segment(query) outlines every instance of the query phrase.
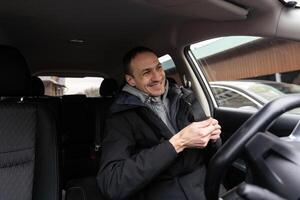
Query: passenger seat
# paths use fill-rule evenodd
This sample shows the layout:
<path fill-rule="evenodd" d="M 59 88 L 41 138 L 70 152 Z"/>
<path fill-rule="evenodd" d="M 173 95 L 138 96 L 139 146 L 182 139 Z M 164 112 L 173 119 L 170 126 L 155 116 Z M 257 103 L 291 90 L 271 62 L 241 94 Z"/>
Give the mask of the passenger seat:
<path fill-rule="evenodd" d="M 57 136 L 55 121 L 53 117 L 43 106 L 37 103 L 15 102 L 0 102 L 0 199 L 7 200 L 59 200 L 61 197 L 60 193 L 57 142 L 56 136 Z M 31 80 L 29 71 L 25 59 L 17 49 L 4 45 L 0 45 L 0 60 L 1 64 L 0 71 L 0 97 L 7 96 L 16 97 L 27 96 L 31 94 Z"/>
<path fill-rule="evenodd" d="M 31 79 L 32 87 L 32 96 L 39 97 L 44 96 L 45 92 L 45 88 L 43 82 L 39 77 L 35 76 L 34 75 Z"/>
<path fill-rule="evenodd" d="M 91 173 L 91 165 L 92 163 L 89 157 L 93 142 L 93 136 L 90 130 L 91 128 L 89 125 L 89 117 L 87 99 L 85 95 L 67 95 L 62 97 L 61 111 L 62 125 L 62 153 L 63 165 L 64 183 L 70 179 L 83 177 Z"/>
<path fill-rule="evenodd" d="M 101 194 L 98 187 L 96 179 L 96 175 L 99 168 L 100 157 L 101 155 L 102 142 L 104 135 L 105 121 L 109 113 L 109 109 L 114 100 L 115 97 L 118 93 L 119 87 L 117 82 L 113 79 L 104 79 L 101 84 L 99 92 L 100 92 L 101 98 L 88 98 L 88 104 L 91 112 L 92 124 L 95 140 L 94 139 L 95 145 L 95 156 L 96 168 L 94 172 L 93 171 L 94 176 L 77 179 L 72 180 L 68 182 L 66 189 L 67 190 L 66 195 L 66 200 L 104 200 L 104 198 Z"/>
<path fill-rule="evenodd" d="M 95 150 L 98 155 L 99 155 L 102 147 L 102 142 L 104 135 L 105 121 L 109 113 L 109 109 L 114 100 L 115 96 L 118 94 L 119 90 L 119 86 L 116 80 L 115 80 L 111 78 L 107 78 L 102 81 L 99 91 L 101 98 L 90 99 L 89 101 L 90 109 L 93 113 L 94 119 L 94 125 L 95 125 L 93 130 L 95 138 Z M 96 159 L 99 161 L 99 158 Z"/>

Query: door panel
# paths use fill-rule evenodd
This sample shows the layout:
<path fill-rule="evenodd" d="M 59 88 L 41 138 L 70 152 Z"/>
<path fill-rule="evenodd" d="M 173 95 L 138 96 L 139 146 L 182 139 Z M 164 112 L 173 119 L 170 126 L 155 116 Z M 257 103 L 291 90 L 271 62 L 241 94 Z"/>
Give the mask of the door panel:
<path fill-rule="evenodd" d="M 228 108 L 215 108 L 214 112 L 214 116 L 219 122 L 222 128 L 222 137 L 223 143 L 233 134 L 234 134 L 237 129 L 250 117 L 256 112 L 252 111 L 244 111 L 236 109 Z M 247 174 L 247 168 L 245 164 L 243 156 L 242 156 L 234 162 L 232 166 L 228 170 L 223 181 L 225 188 L 229 189 L 250 178 Z M 285 114 L 276 120 L 271 126 L 268 131 L 280 137 L 284 136 L 288 136 L 292 131 L 295 126 L 300 119 L 300 116 L 296 115 L 289 114 Z"/>
<path fill-rule="evenodd" d="M 244 111 L 236 109 L 226 108 L 215 108 L 214 113 L 214 118 L 216 118 L 219 122 L 222 128 L 222 137 L 223 141 L 226 141 L 244 122 L 256 112 L 252 111 Z M 280 117 L 273 123 L 268 131 L 280 137 L 287 136 L 291 133 L 294 127 L 300 119 L 300 115 L 287 114 L 285 114 Z"/>

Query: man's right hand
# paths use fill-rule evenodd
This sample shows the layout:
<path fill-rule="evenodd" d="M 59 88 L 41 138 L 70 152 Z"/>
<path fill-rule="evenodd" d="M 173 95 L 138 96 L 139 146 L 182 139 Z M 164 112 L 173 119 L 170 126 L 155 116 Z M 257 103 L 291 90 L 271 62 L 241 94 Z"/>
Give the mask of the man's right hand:
<path fill-rule="evenodd" d="M 182 151 L 186 148 L 205 148 L 207 145 L 210 139 L 214 140 L 218 139 L 221 132 L 221 128 L 217 120 L 213 119 L 214 118 L 209 118 L 209 119 L 199 122 L 194 122 L 189 125 L 183 129 L 171 138 L 169 141 L 172 144 L 176 151 L 178 153 Z"/>

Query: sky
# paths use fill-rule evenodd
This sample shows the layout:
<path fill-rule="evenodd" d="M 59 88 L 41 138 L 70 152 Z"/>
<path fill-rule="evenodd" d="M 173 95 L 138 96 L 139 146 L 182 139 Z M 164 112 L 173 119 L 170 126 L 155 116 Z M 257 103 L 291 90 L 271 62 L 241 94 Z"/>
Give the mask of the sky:
<path fill-rule="evenodd" d="M 84 78 L 66 78 L 65 80 L 65 84 L 67 88 L 65 94 L 74 94 L 82 92 L 86 89 L 93 87 L 99 88 L 101 83 L 103 79 L 104 78 L 96 77 L 86 77 Z"/>

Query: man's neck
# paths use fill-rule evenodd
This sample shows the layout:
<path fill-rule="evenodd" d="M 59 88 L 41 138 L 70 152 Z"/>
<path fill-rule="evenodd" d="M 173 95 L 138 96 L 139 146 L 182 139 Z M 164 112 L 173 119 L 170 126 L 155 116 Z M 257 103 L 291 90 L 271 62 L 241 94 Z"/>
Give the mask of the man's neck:
<path fill-rule="evenodd" d="M 156 96 L 151 96 L 148 94 L 140 90 L 135 87 L 133 87 L 128 84 L 127 84 L 123 87 L 122 91 L 124 91 L 138 97 L 143 103 L 147 103 L 145 102 L 149 100 L 149 99 L 153 99 L 155 101 L 163 101 L 166 97 L 168 90 L 168 83 L 166 80 L 166 89 L 164 93 L 160 96 L 154 97 Z"/>

